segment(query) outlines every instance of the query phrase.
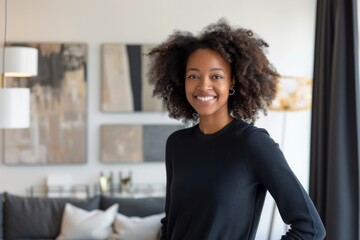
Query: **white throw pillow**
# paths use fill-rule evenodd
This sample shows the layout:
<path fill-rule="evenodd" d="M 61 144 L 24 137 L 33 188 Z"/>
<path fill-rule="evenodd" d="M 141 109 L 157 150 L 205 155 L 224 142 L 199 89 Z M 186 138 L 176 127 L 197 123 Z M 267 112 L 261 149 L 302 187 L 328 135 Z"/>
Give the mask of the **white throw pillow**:
<path fill-rule="evenodd" d="M 114 240 L 112 239 L 127 240 L 157 240 L 161 226 L 161 220 L 165 215 L 165 213 L 157 214 L 141 218 L 142 217 L 128 217 L 119 213 L 118 213 L 115 220 L 114 227 L 114 233 L 109 239 Z"/>
<path fill-rule="evenodd" d="M 114 222 L 118 209 L 118 204 L 114 204 L 105 211 L 97 209 L 97 210 L 88 211 L 77 207 L 69 203 L 66 203 L 62 219 L 61 229 L 60 234 L 55 240 L 74 239 L 107 239 L 112 233 L 112 225 Z"/>

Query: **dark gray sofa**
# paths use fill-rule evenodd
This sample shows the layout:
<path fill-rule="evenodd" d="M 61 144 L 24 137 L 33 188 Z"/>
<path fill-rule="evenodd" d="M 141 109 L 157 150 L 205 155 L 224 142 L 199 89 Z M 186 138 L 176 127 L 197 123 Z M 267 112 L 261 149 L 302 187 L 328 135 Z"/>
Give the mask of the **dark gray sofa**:
<path fill-rule="evenodd" d="M 29 197 L 22 197 L 7 193 L 0 194 L 0 222 L 0 239 L 54 239 L 59 236 L 63 211 L 66 203 L 71 203 L 76 206 L 88 210 L 98 209 L 105 210 L 115 203 L 119 203 L 119 213 L 129 216 L 137 216 L 142 217 L 163 212 L 165 203 L 164 198 L 150 197 L 152 198 L 122 198 L 102 196 L 98 196 L 85 200 L 66 198 L 51 198 Z"/>

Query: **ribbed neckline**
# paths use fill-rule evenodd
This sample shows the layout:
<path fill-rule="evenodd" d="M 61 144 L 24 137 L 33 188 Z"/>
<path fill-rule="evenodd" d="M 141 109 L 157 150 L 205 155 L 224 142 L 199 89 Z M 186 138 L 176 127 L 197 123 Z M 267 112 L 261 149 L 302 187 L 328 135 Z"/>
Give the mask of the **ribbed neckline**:
<path fill-rule="evenodd" d="M 241 120 L 237 119 L 235 119 L 229 123 L 223 127 L 223 128 L 216 132 L 211 134 L 206 134 L 201 131 L 198 124 L 194 126 L 195 131 L 195 135 L 205 140 L 213 139 L 227 132 L 228 132 L 229 129 Z"/>

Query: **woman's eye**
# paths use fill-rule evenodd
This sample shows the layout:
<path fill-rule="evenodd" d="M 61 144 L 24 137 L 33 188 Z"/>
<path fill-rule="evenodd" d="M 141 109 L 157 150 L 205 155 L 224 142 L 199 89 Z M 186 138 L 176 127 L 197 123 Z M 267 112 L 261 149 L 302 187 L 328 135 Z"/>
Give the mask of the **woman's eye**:
<path fill-rule="evenodd" d="M 219 79 L 223 78 L 222 75 L 221 75 L 215 74 L 217 75 L 213 75 L 212 78 L 215 79 Z"/>
<path fill-rule="evenodd" d="M 198 79 L 199 77 L 195 75 L 189 75 L 188 78 L 191 79 Z"/>

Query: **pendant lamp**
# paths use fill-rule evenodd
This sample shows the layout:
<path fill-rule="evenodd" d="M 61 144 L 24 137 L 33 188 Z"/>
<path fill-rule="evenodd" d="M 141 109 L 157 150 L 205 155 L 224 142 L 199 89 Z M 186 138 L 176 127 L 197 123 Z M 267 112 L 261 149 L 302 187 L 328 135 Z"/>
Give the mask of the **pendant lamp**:
<path fill-rule="evenodd" d="M 2 49 L 4 56 L 4 67 L 5 71 L 0 70 L 5 74 L 5 77 L 29 77 L 37 75 L 38 65 L 38 50 L 35 48 L 19 46 L 8 46 Z"/>
<path fill-rule="evenodd" d="M 36 48 L 24 47 L 10 47 L 6 46 L 7 12 L 7 1 L 5 1 L 5 18 L 4 45 L 2 49 L 0 49 L 0 54 L 2 61 L 0 69 L 0 129 L 7 129 L 28 128 L 30 125 L 30 88 L 6 88 L 6 77 L 29 77 L 37 75 L 38 63 L 38 51 Z"/>
<path fill-rule="evenodd" d="M 4 128 L 8 129 L 15 128 L 28 128 L 30 125 L 30 88 L 0 88 L 0 128 Z"/>

